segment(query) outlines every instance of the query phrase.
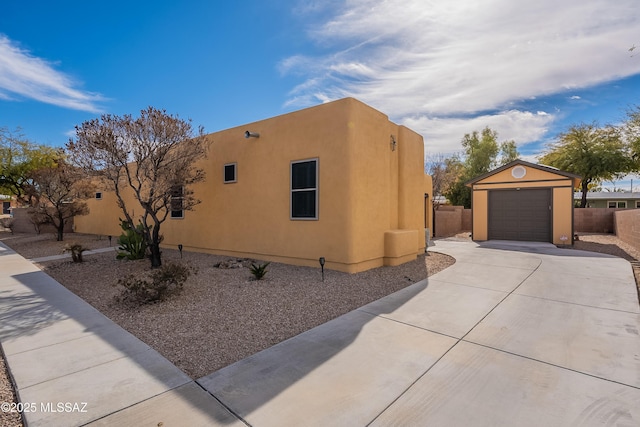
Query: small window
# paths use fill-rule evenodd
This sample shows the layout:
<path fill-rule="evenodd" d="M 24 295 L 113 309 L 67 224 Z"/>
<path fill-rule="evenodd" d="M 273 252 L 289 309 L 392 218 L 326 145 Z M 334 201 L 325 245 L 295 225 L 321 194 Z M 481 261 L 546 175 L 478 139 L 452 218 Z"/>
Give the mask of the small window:
<path fill-rule="evenodd" d="M 625 201 L 608 201 L 608 208 L 626 208 L 627 206 L 627 202 Z"/>
<path fill-rule="evenodd" d="M 100 200 L 102 199 L 102 192 L 96 192 L 95 195 L 95 199 Z"/>
<path fill-rule="evenodd" d="M 318 220 L 318 159 L 300 161 L 291 163 L 291 219 L 295 219 Z"/>
<path fill-rule="evenodd" d="M 173 186 L 171 193 L 171 198 L 170 202 L 171 206 L 171 211 L 170 218 L 184 218 L 183 201 L 183 186 Z"/>
<path fill-rule="evenodd" d="M 237 182 L 237 163 L 231 163 L 229 164 L 225 164 L 224 167 L 224 183 L 233 183 Z"/>

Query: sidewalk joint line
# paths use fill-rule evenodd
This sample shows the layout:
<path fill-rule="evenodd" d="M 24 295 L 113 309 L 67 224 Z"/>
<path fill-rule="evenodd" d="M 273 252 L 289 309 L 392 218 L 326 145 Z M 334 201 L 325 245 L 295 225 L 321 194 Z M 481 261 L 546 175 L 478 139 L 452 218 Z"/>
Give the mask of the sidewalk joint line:
<path fill-rule="evenodd" d="M 625 310 L 604 307 L 600 307 L 591 305 L 559 300 L 537 296 L 517 293 L 516 295 L 521 296 L 538 299 L 546 301 L 555 302 L 563 304 L 573 305 L 583 307 L 611 311 L 638 315 L 640 312 L 636 312 Z"/>
<path fill-rule="evenodd" d="M 204 387 L 196 380 L 194 380 L 194 383 L 208 394 L 213 397 L 216 401 L 230 413 L 237 418 L 237 419 L 248 427 L 252 427 L 253 426 L 249 423 L 241 416 L 224 403 L 224 402 Z"/>
<path fill-rule="evenodd" d="M 464 335 L 456 341 L 457 342 L 445 352 L 430 366 L 410 384 L 394 399 L 373 418 L 367 425 L 368 426 L 372 424 L 377 419 L 403 396 L 419 381 L 453 349 L 462 341 L 469 342 L 465 341 L 465 337 L 474 329 L 507 298 L 516 290 L 530 277 L 535 273 L 542 264 L 542 259 L 539 259 L 539 265 L 529 274 L 510 292 L 503 298 L 484 316 Z"/>
<path fill-rule="evenodd" d="M 155 398 L 185 385 L 189 384 L 189 382 L 173 387 L 154 395 L 134 403 L 125 407 L 121 408 L 92 420 L 80 425 L 82 427 L 89 425 L 95 422 L 113 415 L 123 411 L 127 409 Z M 196 381 L 191 380 L 192 383 Z"/>
<path fill-rule="evenodd" d="M 520 354 L 509 351 L 484 344 L 468 340 L 463 340 L 464 342 L 490 349 L 503 353 L 522 358 L 547 365 L 579 374 L 588 376 L 594 378 L 613 383 L 640 390 L 640 386 L 636 386 L 624 383 L 614 380 L 602 377 L 586 372 L 581 371 L 553 363 L 542 360 L 536 359 L 536 358 Z"/>
<path fill-rule="evenodd" d="M 457 340 L 460 340 L 461 338 L 423 327 L 405 322 L 385 316 L 386 315 L 372 313 L 365 310 L 359 309 L 355 309 L 357 310 L 370 315 L 390 321 L 403 325 L 429 332 Z"/>
<path fill-rule="evenodd" d="M 371 421 L 366 424 L 366 426 L 370 426 L 373 423 L 387 410 L 392 406 L 403 396 L 419 381 L 437 364 L 454 348 L 460 343 L 461 339 L 458 339 L 456 343 L 455 343 L 445 352 L 432 364 L 410 384 L 395 398 L 376 415 Z"/>
<path fill-rule="evenodd" d="M 460 340 L 463 340 L 485 319 L 510 296 L 526 281 L 536 272 L 543 263 L 543 259 L 539 259 L 539 263 L 537 267 L 526 276 L 513 290 L 509 292 L 490 310 L 472 327 L 471 327 L 467 333 L 460 338 Z"/>

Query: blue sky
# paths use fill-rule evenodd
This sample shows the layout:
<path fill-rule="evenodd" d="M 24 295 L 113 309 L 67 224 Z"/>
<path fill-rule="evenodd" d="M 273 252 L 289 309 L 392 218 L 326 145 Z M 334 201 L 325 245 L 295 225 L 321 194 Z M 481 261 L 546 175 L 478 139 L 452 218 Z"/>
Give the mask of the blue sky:
<path fill-rule="evenodd" d="M 13 129 L 19 125 L 30 140 L 51 145 L 64 145 L 76 125 L 104 113 L 133 114 L 150 105 L 184 117 L 212 132 L 347 96 L 356 97 L 424 135 L 427 154 L 459 152 L 463 134 L 489 126 L 498 131 L 501 139 L 514 139 L 527 160 L 532 160 L 568 125 L 583 122 L 615 123 L 623 119 L 625 108 L 640 104 L 640 8 L 635 0 L 538 0 L 529 4 L 507 0 L 394 0 L 382 1 L 242 0 L 231 2 L 203 1 L 54 1 L 0 2 L 0 126 Z"/>

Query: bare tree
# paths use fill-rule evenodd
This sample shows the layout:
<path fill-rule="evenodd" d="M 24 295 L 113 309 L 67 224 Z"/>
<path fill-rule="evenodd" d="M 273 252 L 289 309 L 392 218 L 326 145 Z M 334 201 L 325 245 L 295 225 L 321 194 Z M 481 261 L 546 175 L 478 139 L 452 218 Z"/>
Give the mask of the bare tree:
<path fill-rule="evenodd" d="M 69 141 L 67 148 L 74 162 L 102 182 L 108 191 L 113 191 L 127 223 L 134 231 L 139 220 L 142 224 L 142 234 L 149 248 L 152 268 L 162 266 L 160 244 L 162 240 L 160 226 L 172 213 L 192 210 L 201 201 L 194 197 L 191 185 L 204 180 L 204 171 L 196 166 L 196 162 L 207 155 L 207 145 L 202 126 L 194 133 L 190 120 L 186 121 L 150 106 L 141 112 L 140 117 L 104 115 L 100 118 L 87 121 L 76 127 L 76 138 Z M 142 215 L 137 218 L 134 214 L 134 208 L 142 208 Z M 127 202 L 127 195 L 132 195 L 134 202 Z"/>
<path fill-rule="evenodd" d="M 29 210 L 34 225 L 38 231 L 41 223 L 53 224 L 57 231 L 57 240 L 62 241 L 64 237 L 64 228 L 68 220 L 79 215 L 85 215 L 89 213 L 88 207 L 85 200 L 93 194 L 93 187 L 87 181 L 82 171 L 78 168 L 72 166 L 60 159 L 57 166 L 38 169 L 32 172 L 30 182 L 27 193 L 30 197 L 32 204 Z"/>

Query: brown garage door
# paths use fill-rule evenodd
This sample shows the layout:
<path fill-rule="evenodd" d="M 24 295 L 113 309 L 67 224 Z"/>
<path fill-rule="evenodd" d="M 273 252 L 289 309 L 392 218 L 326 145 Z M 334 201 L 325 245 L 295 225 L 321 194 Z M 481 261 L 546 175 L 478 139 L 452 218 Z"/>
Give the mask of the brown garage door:
<path fill-rule="evenodd" d="M 488 209 L 488 239 L 501 240 L 534 241 L 551 242 L 551 189 L 522 189 L 520 190 L 495 190 L 489 192 Z"/>

